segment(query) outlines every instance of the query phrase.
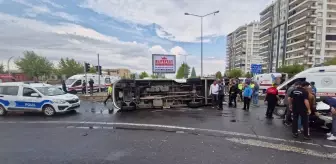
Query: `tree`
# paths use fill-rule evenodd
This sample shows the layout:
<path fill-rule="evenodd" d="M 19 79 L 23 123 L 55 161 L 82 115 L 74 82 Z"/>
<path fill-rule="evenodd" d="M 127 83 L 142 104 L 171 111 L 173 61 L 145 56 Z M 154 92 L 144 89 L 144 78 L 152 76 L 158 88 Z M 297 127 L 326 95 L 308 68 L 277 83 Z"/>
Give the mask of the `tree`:
<path fill-rule="evenodd" d="M 158 75 L 152 74 L 151 77 L 153 79 L 158 79 L 159 76 Z"/>
<path fill-rule="evenodd" d="M 195 68 L 193 66 L 191 73 L 190 78 L 196 78 L 197 76 L 196 75 Z"/>
<path fill-rule="evenodd" d="M 217 71 L 215 75 L 217 79 L 222 79 L 222 74 L 219 70 L 218 73 Z"/>
<path fill-rule="evenodd" d="M 0 64 L 0 73 L 5 73 L 4 66 L 3 64 Z"/>
<path fill-rule="evenodd" d="M 232 69 L 234 70 L 230 70 L 227 74 L 229 78 L 237 78 L 242 76 L 243 74 L 242 70 L 238 69 Z"/>
<path fill-rule="evenodd" d="M 329 60 L 324 63 L 325 66 L 334 65 L 336 65 L 336 57 L 333 58 Z"/>
<path fill-rule="evenodd" d="M 302 65 L 295 64 L 293 65 L 284 66 L 282 67 L 277 69 L 277 72 L 286 73 L 288 74 L 289 78 L 292 77 L 298 73 L 303 71 L 304 70 L 304 66 Z"/>
<path fill-rule="evenodd" d="M 185 63 L 181 64 L 181 65 L 178 70 L 176 76 L 177 79 L 188 78 L 188 76 L 190 73 L 190 67 Z"/>
<path fill-rule="evenodd" d="M 249 72 L 248 71 L 245 75 L 246 78 L 251 78 L 252 76 L 253 75 Z"/>
<path fill-rule="evenodd" d="M 130 76 L 131 79 L 136 79 L 136 74 L 135 73 L 131 73 Z"/>
<path fill-rule="evenodd" d="M 28 76 L 37 78 L 40 76 L 44 75 L 48 75 L 52 73 L 53 71 L 53 64 L 45 57 L 40 56 L 38 55 L 33 51 L 25 51 L 24 53 L 23 51 L 24 57 L 19 59 L 15 61 L 16 66 Z"/>
<path fill-rule="evenodd" d="M 150 76 L 146 73 L 148 72 L 143 71 L 145 72 L 141 72 L 141 74 L 139 76 L 140 79 L 143 79 Z"/>
<path fill-rule="evenodd" d="M 73 76 L 74 75 L 79 74 L 84 72 L 84 68 L 82 64 L 81 63 L 74 60 L 75 59 L 65 58 L 66 59 L 61 58 L 58 64 L 58 68 L 56 70 L 57 73 L 56 74 L 60 76 L 63 75 L 65 75 L 67 77 Z"/>

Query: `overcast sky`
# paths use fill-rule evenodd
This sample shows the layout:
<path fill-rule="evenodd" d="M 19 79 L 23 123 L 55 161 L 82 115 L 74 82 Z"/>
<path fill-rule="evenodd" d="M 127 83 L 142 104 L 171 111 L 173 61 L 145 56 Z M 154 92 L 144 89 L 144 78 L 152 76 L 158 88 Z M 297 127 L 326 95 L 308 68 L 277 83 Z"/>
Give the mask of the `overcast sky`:
<path fill-rule="evenodd" d="M 97 63 L 96 56 L 98 52 L 101 56 L 101 63 L 104 68 L 129 68 L 132 72 L 151 71 L 151 53 L 158 53 L 172 54 L 177 55 L 177 63 L 179 64 L 185 59 L 179 54 L 189 54 L 186 61 L 196 69 L 197 74 L 200 74 L 200 18 L 183 15 L 187 12 L 201 15 L 219 10 L 219 14 L 207 16 L 204 20 L 204 74 L 212 74 L 217 71 L 224 71 L 225 65 L 225 35 L 231 32 L 239 26 L 254 20 L 259 20 L 259 13 L 271 0 L 56 0 L 0 0 L 0 62 L 6 65 L 9 57 L 13 56 L 17 60 L 25 50 L 32 50 L 54 61 L 58 61 L 62 57 L 70 57 L 82 61 L 90 61 L 93 65 Z M 11 67 L 15 66 L 12 61 Z"/>

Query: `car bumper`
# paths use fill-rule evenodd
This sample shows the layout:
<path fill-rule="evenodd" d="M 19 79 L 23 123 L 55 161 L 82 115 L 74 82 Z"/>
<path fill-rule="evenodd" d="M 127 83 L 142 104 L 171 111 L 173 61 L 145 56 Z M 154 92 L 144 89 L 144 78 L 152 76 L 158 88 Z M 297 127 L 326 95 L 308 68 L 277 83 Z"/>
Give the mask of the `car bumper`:
<path fill-rule="evenodd" d="M 76 103 L 72 104 L 60 104 L 56 105 L 55 110 L 56 112 L 60 113 L 69 111 L 74 110 L 80 107 L 80 103 Z"/>

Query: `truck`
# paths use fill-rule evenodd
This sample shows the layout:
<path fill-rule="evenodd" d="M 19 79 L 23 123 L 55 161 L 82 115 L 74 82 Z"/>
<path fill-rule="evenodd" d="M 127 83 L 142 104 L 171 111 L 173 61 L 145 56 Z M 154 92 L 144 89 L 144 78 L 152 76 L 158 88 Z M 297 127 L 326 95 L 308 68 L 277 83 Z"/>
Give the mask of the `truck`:
<path fill-rule="evenodd" d="M 114 108 L 120 110 L 152 109 L 172 108 L 183 107 L 188 107 L 195 108 L 207 105 L 211 102 L 211 98 L 209 95 L 209 91 L 210 85 L 217 79 L 213 78 L 192 78 L 188 79 L 137 79 L 133 80 L 129 79 L 121 79 L 116 81 L 113 86 L 113 93 L 112 95 Z"/>

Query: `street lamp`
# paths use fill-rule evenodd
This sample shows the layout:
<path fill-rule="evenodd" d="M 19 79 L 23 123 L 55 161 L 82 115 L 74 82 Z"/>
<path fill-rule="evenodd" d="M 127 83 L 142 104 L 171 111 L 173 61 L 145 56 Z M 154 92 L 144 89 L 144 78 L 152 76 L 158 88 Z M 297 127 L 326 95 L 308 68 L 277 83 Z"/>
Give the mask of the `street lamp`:
<path fill-rule="evenodd" d="M 7 63 L 7 68 L 8 74 L 10 77 L 10 71 L 9 66 L 10 60 L 15 56 L 11 56 L 8 60 Z"/>
<path fill-rule="evenodd" d="M 204 15 L 198 15 L 189 13 L 185 13 L 185 15 L 188 15 L 197 17 L 201 18 L 201 77 L 203 77 L 203 17 L 204 17 L 208 16 L 212 14 L 214 15 L 220 12 L 218 11 L 217 11 Z"/>

